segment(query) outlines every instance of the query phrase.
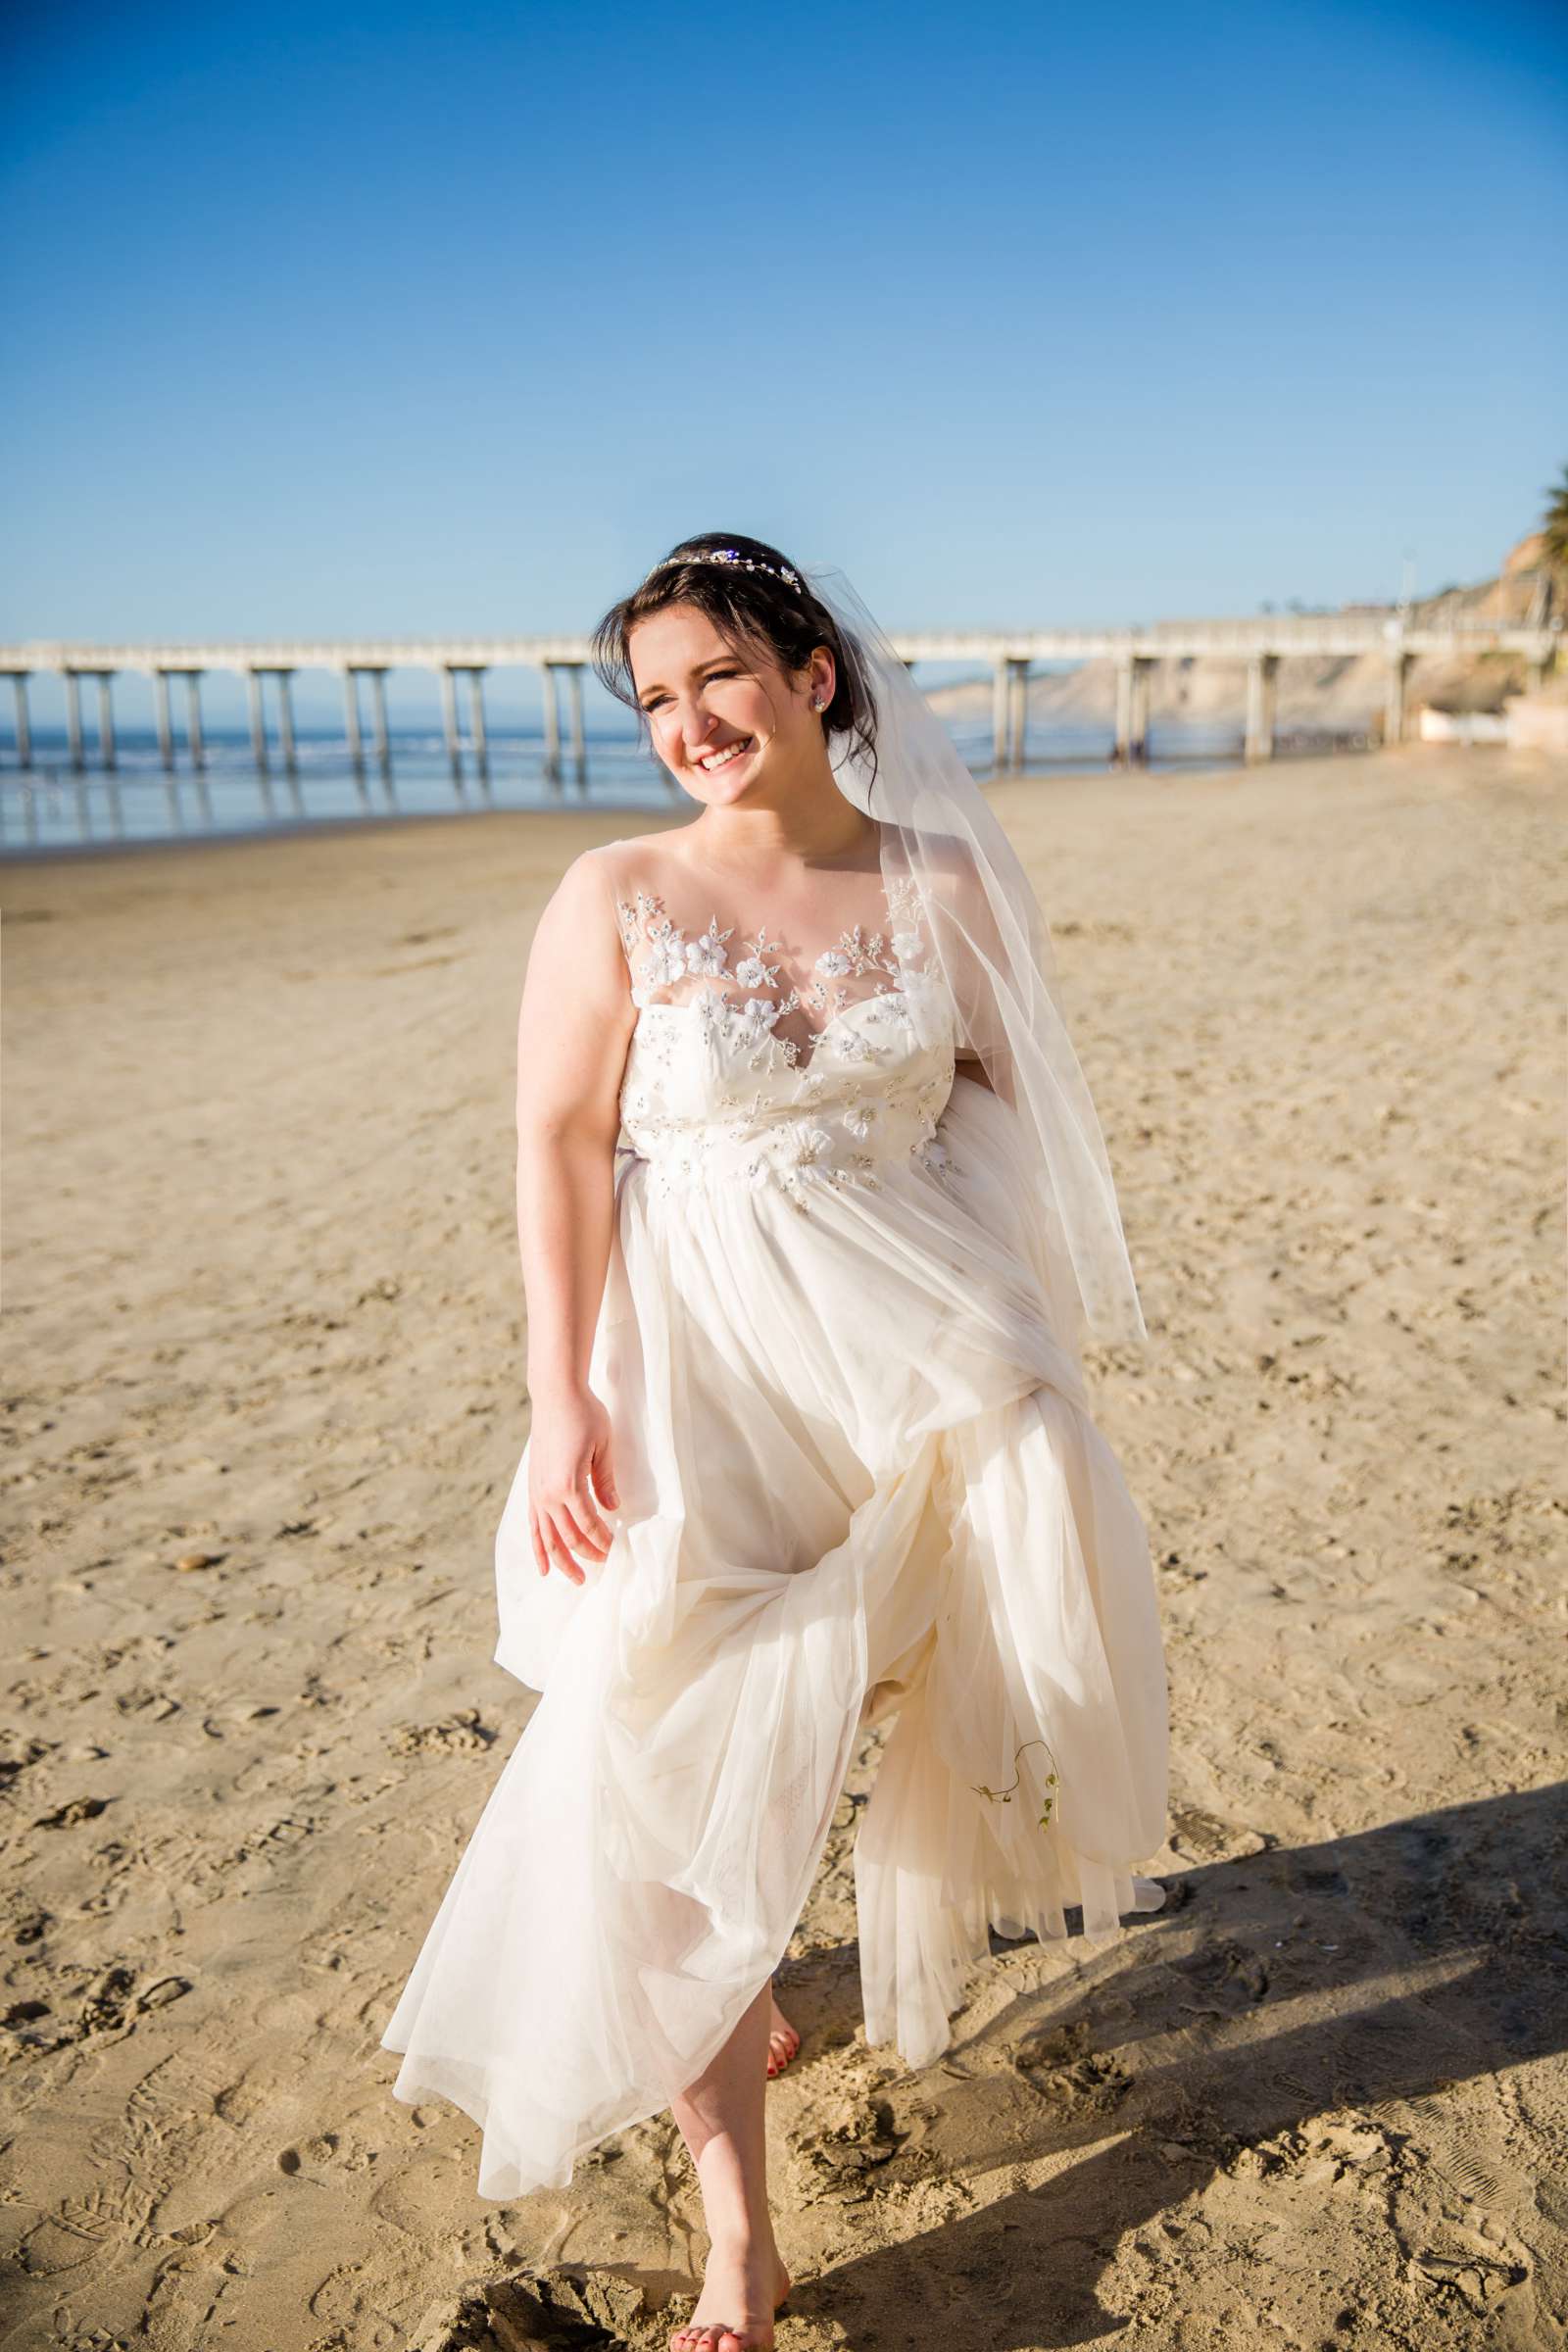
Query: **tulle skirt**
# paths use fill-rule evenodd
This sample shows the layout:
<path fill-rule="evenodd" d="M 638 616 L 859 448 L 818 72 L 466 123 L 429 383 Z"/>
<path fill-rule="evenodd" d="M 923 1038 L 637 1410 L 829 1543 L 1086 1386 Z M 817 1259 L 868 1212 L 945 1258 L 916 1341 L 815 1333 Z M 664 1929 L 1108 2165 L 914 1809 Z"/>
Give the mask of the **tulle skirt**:
<path fill-rule="evenodd" d="M 898 1163 L 877 1192 L 822 1186 L 803 1211 L 777 1193 L 716 1182 L 662 1200 L 636 1159 L 616 1179 L 616 1233 L 589 1377 L 611 1414 L 621 1505 L 614 1544 L 581 1586 L 537 1572 L 527 1532 L 525 1448 L 495 1541 L 501 1665 L 543 1694 L 494 1787 L 425 1937 L 381 2045 L 403 2055 L 395 2095 L 449 2098 L 482 2126 L 478 2193 L 497 2200 L 570 2181 L 575 2160 L 609 2134 L 665 2109 L 714 2056 L 781 1959 L 802 1912 L 857 1745 L 868 1725 L 892 1719 L 854 1852 L 864 2033 L 920 2068 L 947 2047 L 966 1970 L 988 1954 L 989 1935 L 1061 1936 L 1076 1905 L 1085 1936 L 1105 1937 L 1163 1892 L 1133 1870 L 1165 1840 L 1167 1731 L 1165 1675 L 1148 1535 L 1114 1455 L 1088 1413 L 1076 1359 L 1054 1336 L 1007 1108 L 961 1076 L 940 1126 L 950 1168 Z"/>

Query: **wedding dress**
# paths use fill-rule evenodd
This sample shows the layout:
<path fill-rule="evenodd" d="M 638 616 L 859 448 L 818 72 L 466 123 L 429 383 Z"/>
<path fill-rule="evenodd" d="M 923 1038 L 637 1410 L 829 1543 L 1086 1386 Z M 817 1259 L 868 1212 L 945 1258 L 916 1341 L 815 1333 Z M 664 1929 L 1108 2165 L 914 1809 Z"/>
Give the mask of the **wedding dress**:
<path fill-rule="evenodd" d="M 989 1953 L 988 1935 L 1060 1936 L 1073 1904 L 1093 1938 L 1164 1897 L 1132 1868 L 1165 1838 L 1167 1717 L 1164 1668 L 1148 1536 L 1113 1453 L 1089 1415 L 1077 1356 L 1054 1325 L 1014 1113 L 955 1062 L 965 1043 L 911 889 L 861 872 L 823 879 L 823 928 L 801 946 L 766 908 L 720 906 L 652 837 L 593 851 L 614 907 L 637 1011 L 621 1085 L 613 1241 L 589 1378 L 610 1415 L 621 1504 L 612 1550 L 576 1585 L 530 1550 L 525 1447 L 495 1539 L 500 1664 L 542 1695 L 475 1826 L 385 2034 L 400 2099 L 449 2098 L 483 2126 L 478 2193 L 497 2200 L 570 2181 L 575 2159 L 608 2134 L 663 2110 L 714 2056 L 787 1949 L 863 1731 L 893 1717 L 854 1849 L 864 2034 L 921 2068 L 947 2047 L 965 1970 Z"/>

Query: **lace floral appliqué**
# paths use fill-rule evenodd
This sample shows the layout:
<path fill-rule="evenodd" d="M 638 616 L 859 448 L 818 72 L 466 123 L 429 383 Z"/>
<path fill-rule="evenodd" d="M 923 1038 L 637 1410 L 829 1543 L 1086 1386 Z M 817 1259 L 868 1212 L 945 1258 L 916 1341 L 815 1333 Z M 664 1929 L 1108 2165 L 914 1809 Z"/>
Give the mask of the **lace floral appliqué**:
<path fill-rule="evenodd" d="M 891 931 L 867 933 L 858 923 L 815 956 L 810 979 L 778 996 L 781 941 L 767 937 L 765 925 L 731 957 L 729 947 L 735 927 L 720 929 L 714 914 L 702 934 L 691 936 L 670 917 L 662 896 L 640 887 L 615 903 L 621 937 L 631 973 L 633 1001 L 639 1007 L 667 999 L 658 994 L 698 980 L 746 1033 L 770 1036 L 783 1017 L 798 1010 L 824 1017 L 813 1025 L 813 1046 L 827 1020 L 866 995 L 893 996 L 909 968 L 921 964 L 926 947 L 917 887 L 910 876 L 883 885 Z M 802 1066 L 803 1043 L 781 1035 L 772 1042 L 791 1066 Z M 852 984 L 873 975 L 870 991 L 857 990 Z"/>
<path fill-rule="evenodd" d="M 703 932 L 689 932 L 672 919 L 662 896 L 641 887 L 615 904 L 638 1014 L 636 1050 L 622 1096 L 622 1115 L 637 1152 L 651 1162 L 657 1188 L 667 1195 L 719 1170 L 780 1189 L 803 1209 L 816 1184 L 879 1186 L 887 1159 L 908 1153 L 939 1180 L 959 1173 L 935 1128 L 952 1090 L 953 1062 L 940 1044 L 921 1049 L 909 994 L 931 984 L 918 890 L 907 876 L 885 886 L 887 930 L 856 924 L 815 956 L 808 979 L 781 990 L 782 943 L 762 927 L 740 941 L 711 914 Z M 696 1066 L 718 1075 L 698 1103 L 680 1100 L 691 1084 L 685 1022 L 651 1027 L 642 1015 L 690 1014 L 711 1054 Z M 777 1033 L 781 1018 L 796 1011 L 811 1013 L 808 1057 L 801 1039 Z"/>

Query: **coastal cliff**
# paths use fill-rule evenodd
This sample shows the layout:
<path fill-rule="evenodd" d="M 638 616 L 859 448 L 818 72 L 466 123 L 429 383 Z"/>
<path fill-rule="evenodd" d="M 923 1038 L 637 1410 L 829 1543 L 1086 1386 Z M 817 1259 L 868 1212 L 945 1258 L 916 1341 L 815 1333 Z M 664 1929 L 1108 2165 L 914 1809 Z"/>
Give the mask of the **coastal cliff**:
<path fill-rule="evenodd" d="M 1346 732 L 1374 731 L 1380 726 L 1388 681 L 1385 663 L 1377 653 L 1347 657 L 1282 656 L 1277 680 L 1277 724 Z M 1469 586 L 1451 586 L 1407 608 L 1407 626 L 1416 627 L 1460 619 L 1535 623 L 1568 605 L 1564 584 L 1547 561 L 1543 536 L 1534 532 L 1509 551 L 1496 577 Z M 1455 712 L 1502 712 L 1507 699 L 1528 688 L 1528 664 L 1522 655 L 1482 651 L 1457 658 L 1419 656 L 1412 664 L 1408 689 L 1410 704 Z M 1151 721 L 1209 721 L 1242 716 L 1246 702 L 1246 662 L 1179 658 L 1155 662 L 1149 680 Z M 1115 703 L 1115 663 L 1100 657 L 1067 670 L 1036 672 L 1028 684 L 1029 720 L 1112 721 Z M 949 716 L 980 717 L 992 708 L 990 679 L 976 679 L 930 691 L 931 705 Z M 1398 607 L 1354 603 L 1337 609 L 1347 614 L 1397 616 Z"/>

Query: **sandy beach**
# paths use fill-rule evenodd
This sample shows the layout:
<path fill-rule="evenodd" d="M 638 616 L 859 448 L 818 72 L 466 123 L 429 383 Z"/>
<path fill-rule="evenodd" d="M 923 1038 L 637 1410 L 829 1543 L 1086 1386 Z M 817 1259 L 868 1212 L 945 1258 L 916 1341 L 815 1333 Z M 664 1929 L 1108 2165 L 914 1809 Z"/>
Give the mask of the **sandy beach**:
<path fill-rule="evenodd" d="M 850 1858 L 885 1726 L 861 1749 L 778 1988 L 804 2048 L 767 2095 L 779 2241 L 796 2278 L 779 2352 L 1034 2352 L 1112 2338 L 1168 2352 L 1554 2346 L 1568 2339 L 1561 1665 L 1568 1536 L 1563 1346 L 1565 768 L 1542 755 L 1415 747 L 1256 770 L 1008 779 L 991 795 L 1039 886 L 1110 1150 L 1153 1345 L 1090 1356 L 1091 1394 L 1153 1536 L 1171 1675 L 1174 1774 L 1165 1907 L 1105 1950 L 995 1942 L 940 2064 L 914 2075 L 860 2030 Z M 399 2106 L 378 2036 L 454 1864 L 535 1701 L 494 1663 L 493 1532 L 528 1425 L 513 1192 L 513 1042 L 530 928 L 569 857 L 646 818 L 500 814 L 4 869 L 5 1713 L 0 2352 L 456 2352 L 596 2340 L 659 2352 L 701 2273 L 701 2201 L 667 2117 L 607 2141 L 567 2188 L 501 2206 L 475 2196 L 476 2128 L 453 2108 Z"/>

